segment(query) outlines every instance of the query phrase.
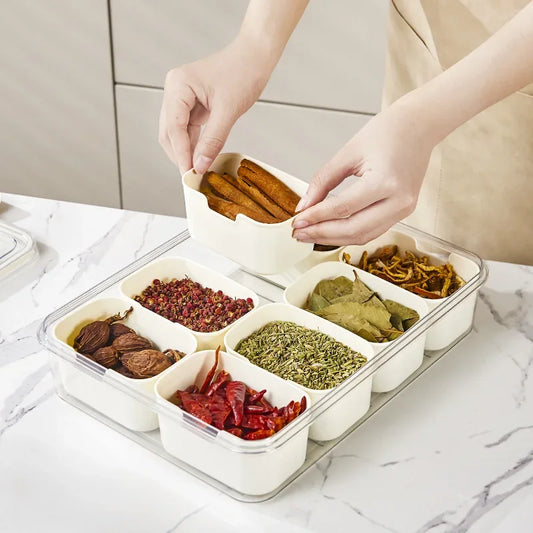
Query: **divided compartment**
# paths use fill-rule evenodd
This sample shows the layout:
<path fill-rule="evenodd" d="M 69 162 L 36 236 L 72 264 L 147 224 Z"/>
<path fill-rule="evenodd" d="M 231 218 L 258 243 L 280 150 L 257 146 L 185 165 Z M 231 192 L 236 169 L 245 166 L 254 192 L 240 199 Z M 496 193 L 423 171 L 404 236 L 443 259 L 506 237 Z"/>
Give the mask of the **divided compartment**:
<path fill-rule="evenodd" d="M 336 325 L 321 318 L 296 307 L 281 303 L 272 303 L 256 309 L 243 318 L 241 322 L 230 330 L 226 336 L 225 343 L 228 352 L 241 358 L 251 365 L 256 367 L 236 350 L 238 343 L 271 321 L 289 321 L 297 324 L 326 334 L 365 356 L 367 360 L 366 364 L 345 381 L 355 379 L 372 359 L 375 351 L 367 341 Z M 309 436 L 312 440 L 325 441 L 337 438 L 367 412 L 370 406 L 372 383 L 372 376 L 370 375 L 353 387 L 313 421 L 310 428 Z M 320 390 L 311 389 L 291 381 L 286 380 L 310 396 L 312 407 L 336 389 Z"/>
<path fill-rule="evenodd" d="M 380 296 L 382 300 L 389 299 L 406 306 L 418 312 L 421 321 L 428 313 L 427 306 L 422 298 L 359 269 L 344 263 L 336 262 L 326 262 L 314 267 L 286 289 L 283 294 L 284 300 L 287 304 L 303 309 L 309 296 L 320 281 L 344 276 L 351 280 L 354 280 L 354 269 L 361 281 Z M 407 336 L 413 337 L 409 344 L 402 343 L 403 347 L 397 350 L 395 354 L 375 371 L 372 378 L 372 392 L 387 392 L 393 390 L 419 368 L 423 361 L 426 336 L 425 330 L 420 331 L 416 323 L 398 338 L 392 341 L 381 343 L 370 342 L 376 355 L 387 348 L 394 350 L 394 346 Z M 346 329 L 342 328 L 351 335 L 358 336 Z M 304 311 L 315 317 L 310 311 Z"/>
<path fill-rule="evenodd" d="M 486 277 L 486 272 L 481 259 L 470 252 L 463 250 L 441 240 L 405 225 L 399 224 L 378 238 L 364 245 L 355 245 L 347 246 L 338 256 L 342 262 L 343 253 L 350 255 L 350 261 L 354 266 L 358 264 L 365 249 L 370 256 L 381 247 L 392 244 L 397 245 L 400 253 L 410 250 L 417 255 L 429 255 L 432 264 L 441 265 L 448 262 L 453 266 L 456 273 L 465 281 L 465 285 L 448 297 L 437 299 L 420 298 L 424 300 L 431 314 L 445 304 L 447 311 L 440 316 L 439 321 L 428 328 L 425 346 L 425 351 L 436 351 L 444 349 L 470 330 L 472 326 L 476 300 L 481 284 L 477 283 L 477 288 L 466 297 L 461 296 L 467 287 L 481 276 Z"/>
<path fill-rule="evenodd" d="M 204 350 L 184 358 L 158 379 L 155 389 L 157 400 L 162 407 L 159 411 L 161 441 L 166 452 L 198 469 L 235 490 L 248 495 L 261 495 L 274 491 L 305 462 L 309 426 L 299 419 L 304 416 L 305 412 L 271 437 L 255 441 L 247 441 L 203 422 L 167 401 L 177 389 L 184 390 L 193 383 L 200 386 L 214 363 L 215 350 Z M 311 401 L 308 395 L 297 386 L 222 350 L 219 354 L 218 370 L 224 369 L 230 374 L 232 379 L 244 382 L 248 387 L 258 390 L 267 389 L 265 397 L 273 406 L 281 407 L 293 400 L 299 402 L 304 395 L 309 409 Z"/>
<path fill-rule="evenodd" d="M 159 377 L 169 371 L 174 365 L 160 374 L 151 378 L 137 379 L 126 377 L 111 369 L 107 369 L 74 350 L 73 341 L 82 327 L 96 320 L 102 320 L 117 313 L 122 313 L 131 307 L 131 302 L 123 298 L 110 297 L 95 299 L 77 308 L 60 319 L 53 328 L 52 334 L 55 339 L 69 348 L 72 353 L 72 361 L 57 357 L 60 379 L 66 392 L 130 430 L 144 432 L 157 429 L 158 423 L 157 414 L 144 403 L 134 398 L 140 395 L 155 401 L 154 390 L 155 383 Z M 184 352 L 187 357 L 196 350 L 197 342 L 194 336 L 189 331 L 173 328 L 171 324 L 143 308 L 135 308 L 127 317 L 121 322 L 152 342 L 155 347 L 161 350 L 172 348 Z M 133 394 L 129 395 L 117 388 L 116 383 L 126 387 Z"/>
<path fill-rule="evenodd" d="M 255 309 L 259 303 L 259 298 L 253 291 L 217 272 L 184 257 L 170 256 L 155 260 L 125 278 L 120 285 L 120 290 L 123 295 L 128 298 L 135 309 L 139 308 L 163 320 L 169 325 L 177 330 L 183 330 L 191 333 L 196 337 L 199 350 L 213 348 L 223 344 L 224 336 L 230 327 L 239 322 L 243 316 L 222 329 L 212 332 L 200 332 L 190 329 L 179 323 L 171 321 L 144 307 L 133 299 L 135 295 L 140 295 L 145 288 L 151 284 L 155 278 L 165 282 L 175 278 L 180 279 L 187 277 L 200 284 L 205 288 L 210 288 L 216 291 L 220 290 L 225 294 L 233 298 L 251 298 Z"/>
<path fill-rule="evenodd" d="M 184 197 L 190 234 L 195 239 L 257 274 L 273 274 L 282 273 L 301 261 L 313 252 L 313 244 L 299 242 L 292 237 L 292 218 L 276 224 L 268 224 L 257 222 L 242 214 L 237 215 L 235 222 L 209 208 L 206 197 L 199 190 L 202 177 L 192 169 L 183 175 Z M 227 173 L 236 176 L 239 165 L 243 158 L 253 161 L 278 178 L 301 197 L 306 191 L 309 184 L 267 164 L 243 154 L 237 153 L 225 153 L 218 155 L 209 169 L 220 174 Z"/>

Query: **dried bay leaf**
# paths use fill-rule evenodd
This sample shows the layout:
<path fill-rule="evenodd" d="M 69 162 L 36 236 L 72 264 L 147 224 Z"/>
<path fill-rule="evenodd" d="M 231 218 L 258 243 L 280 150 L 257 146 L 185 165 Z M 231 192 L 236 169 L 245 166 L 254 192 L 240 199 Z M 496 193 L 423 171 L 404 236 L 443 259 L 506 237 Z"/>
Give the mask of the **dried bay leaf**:
<path fill-rule="evenodd" d="M 386 329 L 391 328 L 390 318 L 390 314 L 385 307 L 379 307 L 370 302 L 361 303 L 351 302 L 346 303 L 340 303 L 331 305 L 321 310 L 318 314 L 324 318 L 336 322 L 333 317 L 350 317 L 351 320 L 362 319 L 373 325 L 379 329 Z"/>
<path fill-rule="evenodd" d="M 313 292 L 323 297 L 329 302 L 338 297 L 343 296 L 352 292 L 353 282 L 344 276 L 340 276 L 332 280 L 323 280 L 317 284 Z"/>
<path fill-rule="evenodd" d="M 330 280 L 323 280 L 317 284 L 314 290 L 308 297 L 305 309 L 310 311 L 354 333 L 371 342 L 387 342 L 397 339 L 405 331 L 420 319 L 416 311 L 392 300 L 381 300 L 378 294 L 364 284 L 358 277 L 354 270 L 354 282 L 343 276 Z"/>
<path fill-rule="evenodd" d="M 419 314 L 414 310 L 395 301 L 389 300 L 384 300 L 383 304 L 391 314 L 399 318 L 402 322 L 403 326 L 403 330 L 406 330 L 419 320 Z"/>
<path fill-rule="evenodd" d="M 307 309 L 313 312 L 316 312 L 328 306 L 329 302 L 322 296 L 318 294 L 313 292 L 313 293 L 309 295 L 307 302 L 306 309 Z"/>

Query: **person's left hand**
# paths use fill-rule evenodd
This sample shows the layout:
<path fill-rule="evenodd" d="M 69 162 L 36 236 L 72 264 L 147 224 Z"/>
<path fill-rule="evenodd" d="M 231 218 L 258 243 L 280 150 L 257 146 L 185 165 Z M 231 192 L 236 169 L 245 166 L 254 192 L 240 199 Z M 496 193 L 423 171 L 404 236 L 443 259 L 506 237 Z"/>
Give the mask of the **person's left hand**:
<path fill-rule="evenodd" d="M 408 215 L 414 210 L 432 150 L 437 141 L 436 135 L 422 118 L 409 105 L 399 101 L 370 120 L 313 178 L 306 193 L 297 208 L 300 212 L 293 222 L 293 235 L 298 241 L 332 245 L 364 244 L 385 232 L 394 224 Z M 350 184 L 339 196 L 327 195 L 345 179 L 350 179 Z"/>

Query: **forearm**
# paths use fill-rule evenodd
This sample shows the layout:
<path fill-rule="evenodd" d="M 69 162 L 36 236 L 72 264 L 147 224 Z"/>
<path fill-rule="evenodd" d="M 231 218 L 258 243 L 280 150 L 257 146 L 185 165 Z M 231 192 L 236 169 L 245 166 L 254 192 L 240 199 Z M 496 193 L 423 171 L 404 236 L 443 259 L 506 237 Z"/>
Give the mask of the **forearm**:
<path fill-rule="evenodd" d="M 236 40 L 246 46 L 252 46 L 258 52 L 258 61 L 263 61 L 266 68 L 273 70 L 279 59 L 292 33 L 304 12 L 309 0 L 250 0 L 248 8 Z"/>
<path fill-rule="evenodd" d="M 480 112 L 516 91 L 533 82 L 533 3 L 531 3 L 489 39 L 462 60 L 431 81 L 402 98 L 398 103 L 416 107 L 417 114 L 423 117 L 428 126 L 428 134 L 434 137 L 437 143 L 459 126 Z"/>

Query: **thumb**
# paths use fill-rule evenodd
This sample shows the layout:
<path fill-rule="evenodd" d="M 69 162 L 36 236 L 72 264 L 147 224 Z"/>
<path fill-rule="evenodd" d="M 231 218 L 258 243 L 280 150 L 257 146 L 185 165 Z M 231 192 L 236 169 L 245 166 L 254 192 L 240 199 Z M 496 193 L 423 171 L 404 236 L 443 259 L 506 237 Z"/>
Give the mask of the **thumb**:
<path fill-rule="evenodd" d="M 356 163 L 357 159 L 356 155 L 357 151 L 353 141 L 344 146 L 335 154 L 333 158 L 324 165 L 313 177 L 306 192 L 297 206 L 296 211 L 301 211 L 316 204 L 325 199 L 329 192 L 339 185 L 345 178 L 355 173 Z"/>
<path fill-rule="evenodd" d="M 193 167 L 198 174 L 203 174 L 206 172 L 213 161 L 222 149 L 226 141 L 230 131 L 235 121 L 231 116 L 224 112 L 213 110 L 208 120 L 200 137 L 194 153 L 193 162 Z"/>

